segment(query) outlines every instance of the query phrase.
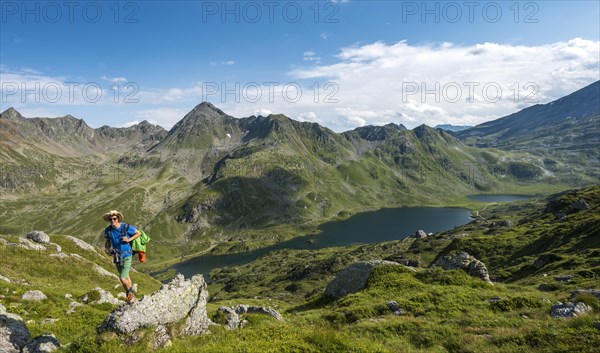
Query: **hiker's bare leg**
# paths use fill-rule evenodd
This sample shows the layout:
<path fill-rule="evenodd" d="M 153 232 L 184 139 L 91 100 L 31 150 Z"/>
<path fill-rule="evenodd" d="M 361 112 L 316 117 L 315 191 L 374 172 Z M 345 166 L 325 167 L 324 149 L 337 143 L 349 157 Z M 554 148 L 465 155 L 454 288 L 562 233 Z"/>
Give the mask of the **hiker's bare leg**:
<path fill-rule="evenodd" d="M 125 278 L 120 278 L 120 282 L 121 282 L 126 292 L 132 287 L 132 285 L 131 281 L 129 277 Z"/>

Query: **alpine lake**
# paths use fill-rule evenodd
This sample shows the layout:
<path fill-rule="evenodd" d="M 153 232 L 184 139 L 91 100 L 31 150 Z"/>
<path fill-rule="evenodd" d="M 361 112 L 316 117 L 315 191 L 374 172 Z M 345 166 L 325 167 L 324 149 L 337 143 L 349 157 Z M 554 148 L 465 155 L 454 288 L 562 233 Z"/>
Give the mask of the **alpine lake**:
<path fill-rule="evenodd" d="M 319 226 L 320 233 L 298 237 L 266 247 L 244 253 L 226 254 L 217 255 L 209 254 L 193 257 L 173 265 L 161 272 L 173 269 L 188 277 L 198 274 L 203 274 L 206 280 L 210 281 L 209 272 L 216 268 L 244 265 L 272 251 L 281 249 L 314 250 L 323 248 L 375 243 L 404 239 L 421 229 L 428 233 L 442 232 L 467 223 L 473 220 L 470 210 L 464 208 L 442 207 L 403 207 L 399 208 L 390 208 L 356 214 L 344 220 L 328 222 Z M 471 200 L 484 203 L 491 202 L 507 202 L 523 200 L 532 197 L 525 195 L 495 195 L 483 194 L 467 196 Z"/>

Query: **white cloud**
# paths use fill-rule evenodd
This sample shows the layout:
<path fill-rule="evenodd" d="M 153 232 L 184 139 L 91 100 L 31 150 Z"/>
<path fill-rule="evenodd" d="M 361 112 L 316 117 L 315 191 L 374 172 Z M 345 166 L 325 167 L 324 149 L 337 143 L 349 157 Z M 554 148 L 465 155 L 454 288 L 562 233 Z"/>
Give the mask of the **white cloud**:
<path fill-rule="evenodd" d="M 127 78 L 123 77 L 109 77 L 105 75 L 104 75 L 100 77 L 103 80 L 115 83 L 119 83 L 128 82 Z"/>
<path fill-rule="evenodd" d="M 336 56 L 338 62 L 328 65 L 317 65 L 290 70 L 291 77 L 299 80 L 320 81 L 325 80 L 333 82 L 340 88 L 335 97 L 340 101 L 333 110 L 322 105 L 311 109 L 319 112 L 319 116 L 328 116 L 324 121 L 326 125 L 332 121 L 339 126 L 344 122 L 357 124 L 390 121 L 370 113 L 385 113 L 397 122 L 413 127 L 422 123 L 433 126 L 440 123 L 476 124 L 509 114 L 536 103 L 545 103 L 577 90 L 599 79 L 598 74 L 600 42 L 576 38 L 570 41 L 534 46 L 519 46 L 507 44 L 485 43 L 467 46 L 451 43 L 412 45 L 405 41 L 389 44 L 378 42 L 342 48 Z M 328 109 L 328 114 L 318 108 Z"/>
<path fill-rule="evenodd" d="M 209 62 L 209 65 L 214 66 L 219 65 L 223 65 L 230 66 L 235 64 L 235 61 L 231 60 L 227 60 L 225 61 L 213 61 Z"/>
<path fill-rule="evenodd" d="M 315 122 L 321 124 L 322 124 L 322 121 L 318 118 L 316 113 L 311 111 L 309 112 L 302 112 L 296 115 L 295 119 L 302 122 Z"/>
<path fill-rule="evenodd" d="M 257 116 L 261 116 L 265 117 L 274 113 L 270 110 L 264 108 L 260 108 L 260 109 L 255 110 L 253 114 L 251 115 Z"/>
<path fill-rule="evenodd" d="M 131 121 L 127 122 L 120 127 L 126 127 L 124 128 L 130 127 L 134 125 L 136 125 L 140 123 L 140 121 L 134 120 L 136 121 Z"/>
<path fill-rule="evenodd" d="M 141 121 L 146 120 L 152 124 L 159 125 L 164 128 L 168 130 L 185 116 L 191 109 L 181 108 L 175 108 L 161 107 L 163 108 L 146 109 L 138 110 L 133 113 L 134 117 L 138 119 L 124 125 L 131 124 L 128 126 L 138 123 Z"/>

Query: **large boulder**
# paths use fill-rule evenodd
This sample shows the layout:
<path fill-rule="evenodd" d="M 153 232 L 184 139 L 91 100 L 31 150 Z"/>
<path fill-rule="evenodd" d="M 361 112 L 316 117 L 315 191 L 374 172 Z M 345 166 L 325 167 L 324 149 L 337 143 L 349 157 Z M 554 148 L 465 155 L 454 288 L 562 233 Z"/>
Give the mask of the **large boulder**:
<path fill-rule="evenodd" d="M 29 340 L 30 334 L 25 324 L 20 316 L 16 314 L 8 313 L 3 305 L 0 303 L 0 352 L 7 353 L 20 353 Z"/>
<path fill-rule="evenodd" d="M 433 266 L 441 267 L 445 270 L 461 269 L 465 271 L 470 275 L 478 278 L 491 284 L 493 284 L 490 279 L 487 268 L 484 263 L 478 260 L 474 257 L 463 251 L 459 251 L 452 254 L 444 256 L 434 262 Z"/>
<path fill-rule="evenodd" d="M 41 243 L 50 243 L 50 237 L 44 232 L 35 230 L 27 234 L 27 238 L 33 240 L 34 242 Z"/>
<path fill-rule="evenodd" d="M 338 273 L 334 279 L 328 284 L 325 290 L 325 294 L 330 297 L 339 298 L 358 291 L 364 288 L 370 275 L 376 267 L 386 265 L 403 266 L 395 262 L 380 260 L 372 260 L 368 261 L 364 261 L 356 262 Z M 413 268 L 405 267 L 411 270 L 415 271 Z"/>
<path fill-rule="evenodd" d="M 187 334 L 197 334 L 205 332 L 210 322 L 206 313 L 206 303 L 208 295 L 207 286 L 202 275 L 197 275 L 186 281 L 182 274 L 177 274 L 169 283 L 165 284 L 156 292 L 139 300 L 132 304 L 122 304 L 107 316 L 101 326 L 102 330 L 108 330 L 123 334 L 132 334 L 139 328 L 170 324 L 188 318 L 185 330 Z"/>

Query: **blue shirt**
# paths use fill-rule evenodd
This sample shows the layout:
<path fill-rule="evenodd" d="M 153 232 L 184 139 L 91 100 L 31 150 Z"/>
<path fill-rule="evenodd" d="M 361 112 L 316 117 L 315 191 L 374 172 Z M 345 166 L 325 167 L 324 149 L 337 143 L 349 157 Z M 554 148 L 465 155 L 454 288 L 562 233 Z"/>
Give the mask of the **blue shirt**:
<path fill-rule="evenodd" d="M 122 233 L 129 238 L 134 235 L 137 230 L 138 229 L 131 225 L 130 224 L 126 234 L 125 229 L 128 225 L 122 222 L 119 228 L 113 228 L 112 225 L 105 228 L 105 238 L 109 239 L 111 243 L 112 248 L 121 252 L 123 259 L 127 257 L 132 256 L 132 249 L 130 243 L 124 242 L 122 239 Z"/>

